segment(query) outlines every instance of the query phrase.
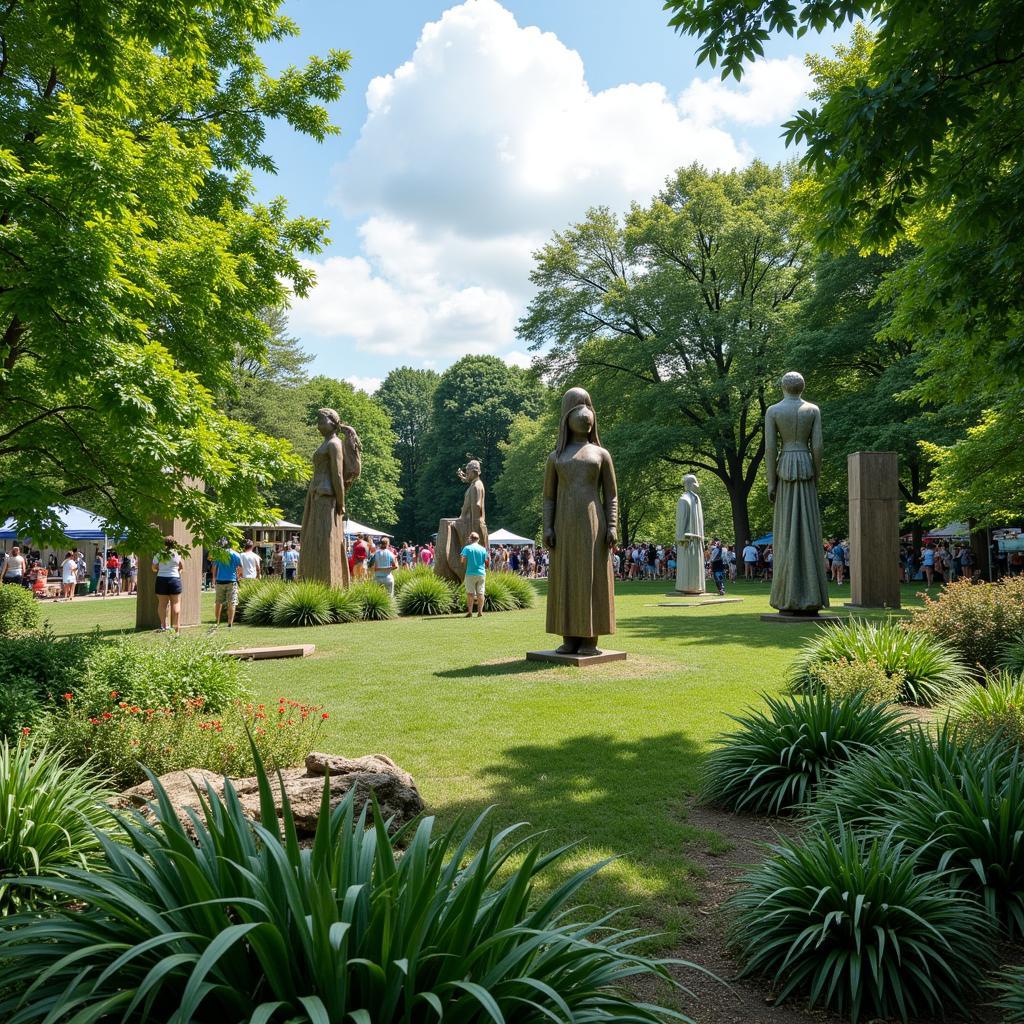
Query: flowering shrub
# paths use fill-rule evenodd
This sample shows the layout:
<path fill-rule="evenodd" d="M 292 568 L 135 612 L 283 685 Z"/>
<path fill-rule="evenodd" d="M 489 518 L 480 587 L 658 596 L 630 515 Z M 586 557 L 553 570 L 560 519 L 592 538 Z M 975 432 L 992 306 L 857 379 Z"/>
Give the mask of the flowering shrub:
<path fill-rule="evenodd" d="M 1024 636 L 1024 576 L 1005 578 L 997 583 L 973 584 L 966 579 L 946 585 L 935 600 L 925 595 L 923 608 L 913 609 L 909 628 L 949 643 L 969 666 L 990 670 L 997 667 L 1007 648 Z"/>
<path fill-rule="evenodd" d="M 44 725 L 50 742 L 63 748 L 71 761 L 82 762 L 91 757 L 94 770 L 122 788 L 144 781 L 143 764 L 157 775 L 188 768 L 202 768 L 237 778 L 255 774 L 255 762 L 247 734 L 251 735 L 263 762 L 274 769 L 299 765 L 309 751 L 316 749 L 328 713 L 319 705 L 308 705 L 282 697 L 275 706 L 235 700 L 223 711 L 212 712 L 203 697 L 185 699 L 171 706 L 153 708 L 124 701 L 116 690 L 110 692 L 104 709 L 81 708 L 71 692 L 60 695 L 63 706 Z"/>
<path fill-rule="evenodd" d="M 904 687 L 905 673 L 897 668 L 891 675 L 873 658 L 863 661 L 841 657 L 838 661 L 817 663 L 809 671 L 815 681 L 837 699 L 848 698 L 859 692 L 866 692 L 866 699 L 873 704 L 898 701 Z"/>

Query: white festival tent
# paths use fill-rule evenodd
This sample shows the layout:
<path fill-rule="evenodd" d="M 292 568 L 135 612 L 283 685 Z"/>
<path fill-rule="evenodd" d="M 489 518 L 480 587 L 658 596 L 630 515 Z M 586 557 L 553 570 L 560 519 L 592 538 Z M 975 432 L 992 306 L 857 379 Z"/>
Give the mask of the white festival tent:
<path fill-rule="evenodd" d="M 390 539 L 393 535 L 387 531 L 382 530 L 365 525 L 347 518 L 344 522 L 344 531 L 347 537 L 353 537 L 357 535 L 364 535 L 372 537 L 382 537 L 386 536 Z"/>
<path fill-rule="evenodd" d="M 493 545 L 514 546 L 535 546 L 535 541 L 531 539 L 517 535 L 505 529 L 499 529 L 489 533 L 488 538 L 489 543 Z"/>

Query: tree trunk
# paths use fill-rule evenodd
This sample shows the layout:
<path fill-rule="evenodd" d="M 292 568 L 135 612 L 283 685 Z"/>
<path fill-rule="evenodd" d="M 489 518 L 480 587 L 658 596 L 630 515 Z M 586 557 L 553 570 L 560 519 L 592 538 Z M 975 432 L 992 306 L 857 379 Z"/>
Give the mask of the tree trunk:
<path fill-rule="evenodd" d="M 752 539 L 750 531 L 748 505 L 749 489 L 741 479 L 737 480 L 725 480 L 729 494 L 731 506 L 734 533 L 732 542 L 737 552 L 741 551 L 746 542 Z"/>

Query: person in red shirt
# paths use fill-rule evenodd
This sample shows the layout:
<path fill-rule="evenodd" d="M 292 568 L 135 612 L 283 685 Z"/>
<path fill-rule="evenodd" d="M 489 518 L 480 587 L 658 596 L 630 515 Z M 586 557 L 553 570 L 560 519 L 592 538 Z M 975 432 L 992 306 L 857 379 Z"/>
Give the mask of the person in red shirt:
<path fill-rule="evenodd" d="M 365 539 L 362 535 L 358 535 L 352 547 L 352 578 L 357 581 L 367 579 L 367 560 L 369 552 Z"/>

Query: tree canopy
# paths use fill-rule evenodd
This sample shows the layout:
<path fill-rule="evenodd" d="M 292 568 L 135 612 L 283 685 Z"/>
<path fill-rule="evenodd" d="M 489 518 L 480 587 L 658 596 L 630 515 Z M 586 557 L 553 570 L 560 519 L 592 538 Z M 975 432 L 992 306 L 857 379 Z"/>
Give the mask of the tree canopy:
<path fill-rule="evenodd" d="M 289 217 L 283 200 L 254 203 L 250 169 L 274 170 L 262 148 L 267 118 L 278 118 L 319 140 L 334 131 L 320 102 L 338 98 L 349 55 L 336 51 L 273 78 L 258 53 L 297 30 L 278 10 L 280 0 L 186 0 L 170 5 L 152 0 L 97 0 L 89 5 L 61 0 L 10 0 L 0 13 L 0 502 L 32 536 L 46 537 L 51 504 L 83 503 L 140 541 L 154 539 L 149 520 L 156 515 L 183 517 L 199 537 L 218 537 L 230 521 L 268 515 L 267 496 L 275 480 L 301 475 L 302 463 L 286 445 L 224 415 L 214 396 L 230 382 L 238 358 L 260 358 L 272 331 L 264 313 L 307 291 L 313 279 L 299 256 L 319 250 L 326 226 L 320 221 Z M 205 495 L 191 489 L 195 478 L 206 481 Z"/>

